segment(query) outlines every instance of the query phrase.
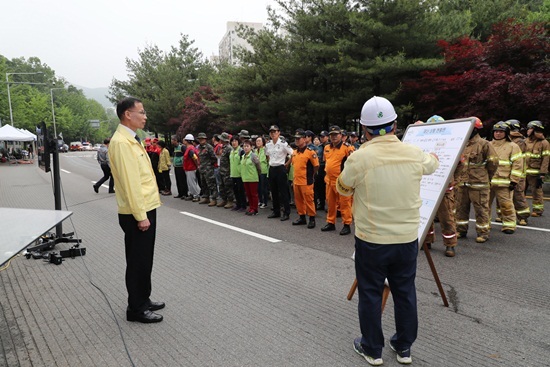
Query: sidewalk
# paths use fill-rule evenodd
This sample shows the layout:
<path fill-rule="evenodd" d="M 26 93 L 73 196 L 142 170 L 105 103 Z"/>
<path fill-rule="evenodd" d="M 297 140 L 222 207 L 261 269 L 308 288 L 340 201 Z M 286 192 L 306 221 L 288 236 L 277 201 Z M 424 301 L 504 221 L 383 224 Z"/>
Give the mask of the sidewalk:
<path fill-rule="evenodd" d="M 167 303 L 163 323 L 147 325 L 125 321 L 126 293 L 124 282 L 124 260 L 122 232 L 117 222 L 116 205 L 112 195 L 95 193 L 77 176 L 63 176 L 66 203 L 74 213 L 71 218 L 87 252 L 83 258 L 67 259 L 59 266 L 18 256 L 0 275 L 0 366 L 131 366 L 114 317 L 118 322 L 128 350 L 136 366 L 199 366 L 203 367 L 272 366 L 367 366 L 366 362 L 353 352 L 352 341 L 359 333 L 356 295 L 351 302 L 345 299 L 354 277 L 352 260 L 298 245 L 301 241 L 272 243 L 180 215 L 180 211 L 164 206 L 160 208 L 152 296 Z M 444 308 L 424 258 L 420 253 L 417 283 L 420 325 L 419 337 L 413 348 L 413 366 L 548 366 L 550 318 L 549 268 L 550 246 L 547 233 L 533 233 L 532 245 L 505 242 L 496 234 L 493 246 L 463 244 L 455 261 L 436 264 L 452 307 Z M 0 207 L 52 209 L 54 204 L 49 176 L 33 166 L 10 167 L 0 164 Z M 385 337 L 389 338 L 394 331 L 391 296 L 383 317 Z M 383 352 L 384 366 L 400 366 L 388 346 Z M 72 231 L 71 221 L 65 221 L 64 232 Z M 109 305 L 90 279 L 107 295 Z"/>

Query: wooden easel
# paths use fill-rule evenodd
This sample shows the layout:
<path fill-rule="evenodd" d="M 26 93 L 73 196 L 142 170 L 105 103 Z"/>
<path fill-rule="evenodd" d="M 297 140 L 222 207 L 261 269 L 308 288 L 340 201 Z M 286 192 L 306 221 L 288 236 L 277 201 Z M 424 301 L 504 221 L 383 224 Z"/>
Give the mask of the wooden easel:
<path fill-rule="evenodd" d="M 430 253 L 430 251 L 426 244 L 427 243 L 423 243 L 423 249 L 425 254 L 432 273 L 445 307 L 449 307 L 449 304 L 442 286 Z M 390 288 L 385 285 L 382 297 L 382 311 L 383 313 L 388 296 L 389 298 Z M 348 293 L 347 299 L 350 300 L 352 299 L 357 287 L 357 279 L 355 279 Z"/>

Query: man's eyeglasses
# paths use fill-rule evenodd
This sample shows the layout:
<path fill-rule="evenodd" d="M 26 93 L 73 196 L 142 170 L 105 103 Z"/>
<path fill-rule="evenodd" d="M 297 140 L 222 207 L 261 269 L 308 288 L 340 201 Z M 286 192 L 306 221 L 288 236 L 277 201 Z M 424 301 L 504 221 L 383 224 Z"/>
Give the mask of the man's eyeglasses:
<path fill-rule="evenodd" d="M 142 115 L 147 115 L 146 111 L 144 110 L 139 111 L 131 110 L 127 110 L 130 112 L 136 112 Z"/>

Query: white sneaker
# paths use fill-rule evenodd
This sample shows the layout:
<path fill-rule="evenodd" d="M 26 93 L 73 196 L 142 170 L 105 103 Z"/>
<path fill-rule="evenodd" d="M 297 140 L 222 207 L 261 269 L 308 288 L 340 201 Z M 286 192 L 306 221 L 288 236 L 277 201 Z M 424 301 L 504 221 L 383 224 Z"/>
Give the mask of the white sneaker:
<path fill-rule="evenodd" d="M 395 347 L 391 341 L 390 342 L 390 347 L 397 355 L 397 361 L 401 364 L 410 364 L 412 363 L 412 359 L 410 351 L 410 349 L 408 349 L 401 351 L 397 351 Z"/>
<path fill-rule="evenodd" d="M 361 344 L 361 337 L 357 337 L 354 341 L 354 348 L 355 352 L 363 357 L 370 365 L 375 366 L 379 366 L 383 364 L 383 359 L 381 358 L 374 358 L 366 354 Z"/>

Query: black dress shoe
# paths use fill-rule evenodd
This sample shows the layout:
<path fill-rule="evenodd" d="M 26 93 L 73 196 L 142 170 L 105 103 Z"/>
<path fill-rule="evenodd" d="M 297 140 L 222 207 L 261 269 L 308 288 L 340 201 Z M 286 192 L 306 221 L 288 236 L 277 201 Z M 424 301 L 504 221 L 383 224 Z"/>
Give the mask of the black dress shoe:
<path fill-rule="evenodd" d="M 292 222 L 292 225 L 305 225 L 307 223 L 305 217 L 306 216 L 300 216 L 299 218 Z"/>
<path fill-rule="evenodd" d="M 283 214 L 280 220 L 280 221 L 284 221 L 289 220 L 289 215 L 287 214 Z"/>
<path fill-rule="evenodd" d="M 337 228 L 335 228 L 335 224 L 329 223 L 326 224 L 326 225 L 321 228 L 321 231 L 325 232 L 326 231 L 333 231 Z"/>
<path fill-rule="evenodd" d="M 155 323 L 160 322 L 163 320 L 163 316 L 155 313 L 149 310 L 147 310 L 141 313 L 135 313 L 131 311 L 127 310 L 127 321 L 132 321 L 144 323 Z"/>
<path fill-rule="evenodd" d="M 275 213 L 277 212 L 273 212 L 266 218 L 279 218 L 280 216 L 280 214 Z"/>
<path fill-rule="evenodd" d="M 116 192 L 113 190 L 108 192 L 111 194 L 114 194 Z"/>
<path fill-rule="evenodd" d="M 348 225 L 344 224 L 344 226 L 340 232 L 340 235 L 347 235 L 351 233 L 350 225 Z"/>
<path fill-rule="evenodd" d="M 309 229 L 315 228 L 316 224 L 315 221 L 315 217 L 310 217 L 309 222 L 307 226 L 308 230 Z"/>
<path fill-rule="evenodd" d="M 98 193 L 98 186 L 97 188 L 94 184 L 93 186 L 93 190 L 94 188 L 95 193 Z"/>
<path fill-rule="evenodd" d="M 155 302 L 151 301 L 148 308 L 150 312 L 151 311 L 156 311 L 164 308 L 165 307 L 165 303 L 163 302 Z"/>

